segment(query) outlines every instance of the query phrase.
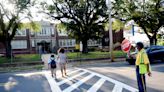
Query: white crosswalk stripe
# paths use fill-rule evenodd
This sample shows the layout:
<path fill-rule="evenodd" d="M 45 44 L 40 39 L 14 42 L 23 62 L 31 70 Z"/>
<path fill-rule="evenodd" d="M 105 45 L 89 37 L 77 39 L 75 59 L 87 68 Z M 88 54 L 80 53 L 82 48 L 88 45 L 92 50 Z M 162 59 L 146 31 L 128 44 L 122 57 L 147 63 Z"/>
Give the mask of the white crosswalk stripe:
<path fill-rule="evenodd" d="M 105 79 L 101 79 L 97 81 L 87 92 L 94 92 L 98 90 L 105 81 Z"/>
<path fill-rule="evenodd" d="M 119 84 L 115 85 L 112 92 L 122 92 L 122 88 L 121 85 L 117 85 Z"/>
<path fill-rule="evenodd" d="M 65 78 L 58 77 L 56 78 L 59 78 L 58 81 L 57 81 L 51 77 L 50 73 L 45 72 L 45 75 L 51 87 L 52 92 L 76 92 L 76 89 L 79 92 L 96 92 L 101 89 L 106 82 L 112 83 L 113 86 L 111 90 L 113 91 L 111 92 L 122 92 L 124 88 L 125 89 L 129 91 L 127 92 L 138 92 L 138 90 L 137 89 L 132 87 L 128 85 L 113 79 L 97 73 L 84 69 L 78 68 L 74 68 L 70 70 L 69 70 L 68 74 L 69 76 Z M 91 84 L 90 81 L 95 81 L 91 83 L 93 84 Z M 104 91 L 107 92 L 108 92 L 108 90 Z M 97 79 L 94 79 L 95 78 Z"/>
<path fill-rule="evenodd" d="M 68 75 L 70 75 L 81 70 L 78 69 L 76 70 L 72 70 L 74 71 L 68 70 L 67 69 Z M 61 78 L 63 76 L 61 75 L 57 75 L 57 77 Z"/>
<path fill-rule="evenodd" d="M 115 83 L 115 85 L 121 85 L 122 87 L 127 88 L 127 89 L 132 91 L 137 92 L 137 89 L 134 88 L 128 85 L 113 79 L 100 74 L 87 70 L 83 69 L 80 70 L 84 70 L 88 72 L 92 73 L 96 75 L 109 81 L 113 83 Z M 77 69 L 78 69 L 78 68 L 77 67 Z M 116 87 L 117 87 L 118 86 L 116 86 Z M 120 87 L 121 86 L 119 86 L 119 87 Z"/>
<path fill-rule="evenodd" d="M 52 85 L 57 85 L 56 81 L 54 81 L 54 80 L 50 75 L 48 72 L 44 71 L 46 78 L 48 81 L 50 85 L 51 91 L 54 92 L 62 92 L 60 88 L 58 87 L 60 86 L 54 86 Z"/>
<path fill-rule="evenodd" d="M 88 76 L 83 79 L 78 81 L 78 82 L 72 85 L 68 88 L 63 91 L 64 92 L 70 92 L 75 89 L 82 84 L 94 76 L 93 74 L 92 74 Z"/>
<path fill-rule="evenodd" d="M 80 73 L 72 77 L 70 77 L 58 83 L 58 85 L 61 85 L 73 79 L 86 73 L 87 72 L 84 72 Z"/>

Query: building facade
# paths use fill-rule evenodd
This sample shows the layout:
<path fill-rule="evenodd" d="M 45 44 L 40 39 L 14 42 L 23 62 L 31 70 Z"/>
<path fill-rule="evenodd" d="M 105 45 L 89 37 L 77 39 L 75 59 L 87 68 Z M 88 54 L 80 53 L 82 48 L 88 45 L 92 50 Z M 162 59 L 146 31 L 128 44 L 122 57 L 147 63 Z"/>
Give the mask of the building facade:
<path fill-rule="evenodd" d="M 68 36 L 65 32 L 61 31 L 60 31 L 58 32 L 57 33 L 57 42 L 59 45 L 59 47 L 62 47 L 72 52 L 74 52 L 75 49 L 78 49 L 74 47 L 76 47 L 77 43 L 76 45 L 76 39 L 75 39 L 68 37 Z M 94 40 L 88 40 L 88 47 L 99 47 L 101 45 L 100 41 Z"/>
<path fill-rule="evenodd" d="M 58 32 L 56 29 L 54 24 L 46 21 L 40 21 L 38 22 L 40 25 L 40 31 L 38 31 L 38 32 L 27 29 L 21 30 L 17 30 L 17 32 L 14 38 L 11 43 L 12 47 L 13 54 L 21 54 L 26 53 L 30 54 L 31 53 L 37 53 L 41 54 L 46 53 L 57 53 L 58 48 L 61 47 L 62 47 L 69 51 L 74 52 L 76 45 L 77 47 L 76 41 L 74 38 L 70 38 L 65 32 L 61 31 Z M 104 46 L 109 46 L 109 42 L 107 41 L 106 43 L 106 39 L 109 38 L 108 33 L 109 32 L 105 33 L 104 32 L 104 36 L 102 39 L 96 40 L 88 40 L 88 45 L 89 49 L 98 48 Z M 121 31 L 117 33 L 112 34 L 114 35 L 114 42 L 115 42 L 119 41 L 123 39 L 122 35 L 122 31 Z M 3 54 L 5 53 L 5 49 L 3 45 L 3 44 L 0 43 L 0 53 Z"/>
<path fill-rule="evenodd" d="M 11 43 L 13 52 L 14 54 L 29 53 L 49 53 L 53 51 L 56 45 L 56 32 L 54 24 L 50 23 L 46 21 L 40 21 L 39 23 L 41 27 L 39 32 L 28 30 L 30 29 L 19 30 L 18 29 L 14 38 Z M 5 50 L 3 45 L 1 43 L 0 45 L 0 53 L 5 53 Z"/>

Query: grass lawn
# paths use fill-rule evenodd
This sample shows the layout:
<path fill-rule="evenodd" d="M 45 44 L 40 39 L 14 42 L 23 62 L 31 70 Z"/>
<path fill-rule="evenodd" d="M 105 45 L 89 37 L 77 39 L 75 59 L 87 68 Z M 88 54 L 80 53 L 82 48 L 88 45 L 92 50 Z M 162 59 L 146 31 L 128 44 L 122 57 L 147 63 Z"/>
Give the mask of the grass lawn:
<path fill-rule="evenodd" d="M 79 52 L 73 52 L 67 53 L 68 58 L 71 59 L 76 59 L 83 58 L 87 59 L 96 58 L 108 58 L 110 57 L 110 53 L 108 52 L 104 52 L 97 51 L 93 52 L 90 52 L 86 54 L 83 54 Z M 19 55 L 15 55 L 13 59 L 12 58 L 12 62 L 29 62 L 40 61 L 41 59 L 39 54 L 21 54 Z M 114 51 L 114 56 L 115 58 L 120 57 L 124 57 L 127 55 L 121 51 Z M 11 61 L 11 59 L 8 59 L 4 57 L 0 57 L 0 64 L 3 63 L 10 63 Z"/>
<path fill-rule="evenodd" d="M 69 59 L 72 59 L 83 58 L 87 59 L 92 58 L 106 58 L 110 57 L 110 53 L 108 52 L 104 52 L 96 51 L 94 52 L 90 52 L 86 54 L 83 54 L 79 52 L 68 53 L 67 55 Z M 120 51 L 114 51 L 114 57 L 117 57 L 115 58 L 120 57 L 125 57 L 126 55 L 124 52 Z"/>
<path fill-rule="evenodd" d="M 16 55 L 11 59 L 9 59 L 4 57 L 0 57 L 0 64 L 3 63 L 17 62 L 29 62 L 40 61 L 41 59 L 40 60 L 40 55 L 38 54 L 19 54 L 21 55 Z M 11 60 L 12 60 L 12 61 L 11 62 Z"/>

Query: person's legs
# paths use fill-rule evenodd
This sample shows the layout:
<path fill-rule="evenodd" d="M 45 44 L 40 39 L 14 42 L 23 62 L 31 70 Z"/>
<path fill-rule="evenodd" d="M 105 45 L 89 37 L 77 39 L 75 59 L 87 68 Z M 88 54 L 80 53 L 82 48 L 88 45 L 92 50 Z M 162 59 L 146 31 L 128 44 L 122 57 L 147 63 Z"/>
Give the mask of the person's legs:
<path fill-rule="evenodd" d="M 145 78 L 145 74 L 143 74 L 141 75 L 142 85 L 144 92 L 148 92 L 146 90 L 146 83 Z"/>
<path fill-rule="evenodd" d="M 56 79 L 56 68 L 54 68 L 54 72 L 53 73 L 55 76 Z"/>
<path fill-rule="evenodd" d="M 67 76 L 66 69 L 66 64 L 64 64 L 64 71 L 66 76 Z"/>
<path fill-rule="evenodd" d="M 139 67 L 136 67 L 136 73 L 137 81 L 139 92 L 144 92 L 143 89 L 142 84 L 141 75 L 139 73 Z"/>
<path fill-rule="evenodd" d="M 55 69 L 51 68 L 51 75 L 53 78 L 53 74 L 54 70 Z"/>
<path fill-rule="evenodd" d="M 62 77 L 64 77 L 63 72 L 63 64 L 60 64 L 61 72 L 62 73 Z"/>

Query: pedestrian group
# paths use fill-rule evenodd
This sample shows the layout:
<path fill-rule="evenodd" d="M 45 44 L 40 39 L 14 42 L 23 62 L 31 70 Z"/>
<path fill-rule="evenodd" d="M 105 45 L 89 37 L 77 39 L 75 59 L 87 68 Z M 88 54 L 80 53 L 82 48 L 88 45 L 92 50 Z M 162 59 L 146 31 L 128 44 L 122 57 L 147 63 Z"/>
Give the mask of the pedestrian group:
<path fill-rule="evenodd" d="M 48 61 L 48 67 L 51 71 L 51 76 L 56 78 L 56 70 L 58 64 L 59 66 L 61 71 L 62 77 L 63 77 L 67 76 L 66 69 L 66 65 L 68 61 L 67 57 L 65 53 L 65 49 L 64 48 L 60 48 L 58 51 L 58 55 L 56 57 L 53 55 L 51 55 L 49 60 Z"/>

